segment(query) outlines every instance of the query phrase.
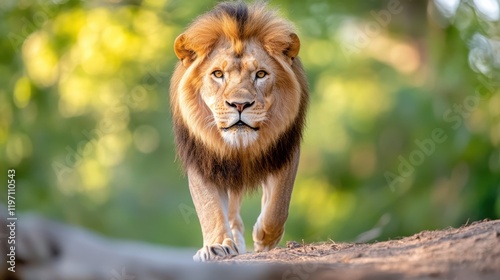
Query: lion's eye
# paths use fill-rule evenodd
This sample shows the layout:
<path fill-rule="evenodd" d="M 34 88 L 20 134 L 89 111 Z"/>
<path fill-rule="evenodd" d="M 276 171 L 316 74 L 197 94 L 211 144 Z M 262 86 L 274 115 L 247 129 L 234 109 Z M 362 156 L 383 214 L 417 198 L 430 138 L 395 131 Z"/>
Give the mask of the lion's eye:
<path fill-rule="evenodd" d="M 256 74 L 256 78 L 264 78 L 267 74 L 268 73 L 262 70 L 258 71 Z"/>
<path fill-rule="evenodd" d="M 212 75 L 217 78 L 222 78 L 223 76 L 223 72 L 221 70 L 217 70 L 213 72 Z"/>

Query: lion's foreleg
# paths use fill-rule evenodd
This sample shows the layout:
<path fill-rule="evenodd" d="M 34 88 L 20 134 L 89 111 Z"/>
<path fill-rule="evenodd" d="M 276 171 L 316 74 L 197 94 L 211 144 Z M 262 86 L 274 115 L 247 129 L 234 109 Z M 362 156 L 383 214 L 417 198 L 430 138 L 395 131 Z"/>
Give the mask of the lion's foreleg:
<path fill-rule="evenodd" d="M 239 253 L 238 249 L 235 243 L 228 220 L 228 196 L 227 192 L 216 186 L 205 182 L 201 176 L 195 170 L 191 169 L 188 172 L 189 186 L 191 194 L 198 216 L 201 225 L 203 238 L 203 246 L 196 254 L 193 259 L 197 261 L 206 261 L 230 255 L 235 255 Z"/>
<path fill-rule="evenodd" d="M 285 223 L 288 216 L 288 212 L 291 195 L 297 170 L 300 152 L 297 150 L 293 159 L 290 164 L 279 171 L 269 176 L 263 184 L 263 192 L 261 213 L 258 218 L 253 230 L 254 250 L 258 252 L 261 251 L 267 251 L 277 246 L 283 236 Z"/>
<path fill-rule="evenodd" d="M 242 192 L 237 192 L 229 191 L 229 213 L 228 215 L 230 227 L 232 231 L 233 236 L 239 252 L 240 254 L 246 252 L 246 248 L 244 236 L 244 226 L 243 221 L 240 215 L 240 211 L 242 199 Z"/>

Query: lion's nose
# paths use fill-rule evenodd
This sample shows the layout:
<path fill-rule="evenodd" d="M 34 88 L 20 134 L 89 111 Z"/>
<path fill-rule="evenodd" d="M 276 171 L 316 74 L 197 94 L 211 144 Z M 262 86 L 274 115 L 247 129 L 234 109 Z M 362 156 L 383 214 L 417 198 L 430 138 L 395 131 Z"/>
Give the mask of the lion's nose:
<path fill-rule="evenodd" d="M 240 114 L 245 109 L 252 106 L 255 102 L 256 101 L 250 102 L 231 102 L 226 101 L 226 104 L 237 109 Z"/>

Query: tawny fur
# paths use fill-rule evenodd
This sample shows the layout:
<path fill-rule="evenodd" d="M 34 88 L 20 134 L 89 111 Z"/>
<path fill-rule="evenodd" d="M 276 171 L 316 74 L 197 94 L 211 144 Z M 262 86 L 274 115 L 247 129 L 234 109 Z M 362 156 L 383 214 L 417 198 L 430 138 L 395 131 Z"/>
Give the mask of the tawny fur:
<path fill-rule="evenodd" d="M 174 48 L 179 60 L 171 80 L 170 97 L 177 152 L 189 179 L 189 187 L 202 229 L 203 245 L 193 258 L 202 262 L 245 252 L 244 226 L 239 212 L 244 191 L 253 190 L 260 184 L 263 190 L 262 210 L 253 229 L 254 251 L 267 251 L 277 246 L 283 235 L 300 153 L 300 145 L 308 100 L 308 87 L 303 67 L 297 56 L 300 48 L 300 41 L 291 24 L 278 16 L 276 12 L 268 9 L 262 4 L 247 5 L 240 2 L 220 3 L 215 9 L 199 17 L 176 39 Z"/>
<path fill-rule="evenodd" d="M 305 74 L 299 58 L 291 57 L 292 76 L 282 69 L 277 75 L 282 77 L 276 86 L 275 96 L 279 104 L 287 103 L 287 87 L 294 81 L 300 85 L 300 103 L 296 112 L 288 112 L 287 117 L 274 114 L 259 131 L 259 141 L 244 149 L 233 149 L 225 144 L 216 128 L 204 125 L 211 112 L 199 98 L 198 92 L 202 82 L 201 78 L 206 73 L 201 73 L 200 68 L 213 51 L 215 46 L 223 41 L 228 42 L 234 51 L 235 56 L 240 56 L 249 41 L 258 41 L 272 58 L 286 57 L 289 52 L 299 52 L 290 48 L 293 44 L 293 40 L 297 40 L 293 26 L 288 22 L 277 15 L 276 11 L 267 9 L 264 4 L 255 4 L 247 8 L 245 4 L 222 3 L 213 10 L 194 21 L 184 33 L 178 37 L 176 44 L 176 53 L 181 60 L 177 65 L 171 81 L 171 107 L 174 123 L 175 138 L 179 158 L 185 168 L 193 167 L 199 170 L 207 180 L 225 188 L 240 190 L 252 189 L 271 173 L 275 172 L 289 163 L 294 152 L 299 148 L 308 100 L 308 88 Z M 183 103 L 179 102 L 179 83 L 195 60 L 199 61 L 197 69 L 192 69 L 188 86 L 189 102 Z M 183 117 L 180 111 L 180 106 L 191 106 L 192 114 L 187 118 Z M 284 123 L 285 117 L 292 119 L 290 123 Z"/>

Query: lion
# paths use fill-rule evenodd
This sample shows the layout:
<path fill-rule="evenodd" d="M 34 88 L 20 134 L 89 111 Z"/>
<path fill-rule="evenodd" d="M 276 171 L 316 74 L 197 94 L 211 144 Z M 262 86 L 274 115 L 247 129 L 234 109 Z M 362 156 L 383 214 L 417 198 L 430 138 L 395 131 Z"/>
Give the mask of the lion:
<path fill-rule="evenodd" d="M 191 195 L 201 225 L 203 245 L 192 258 L 197 261 L 207 261 L 246 252 L 243 221 L 239 213 L 243 195 L 261 185 L 263 190 L 261 212 L 253 229 L 254 250 L 258 252 L 270 250 L 279 244 L 283 235 L 299 160 L 301 141 L 309 95 L 306 75 L 298 55 L 300 47 L 300 41 L 292 24 L 262 3 L 247 4 L 240 2 L 224 2 L 199 17 L 175 40 L 174 49 L 178 61 L 171 79 L 170 99 L 177 154 L 187 175 Z"/>

